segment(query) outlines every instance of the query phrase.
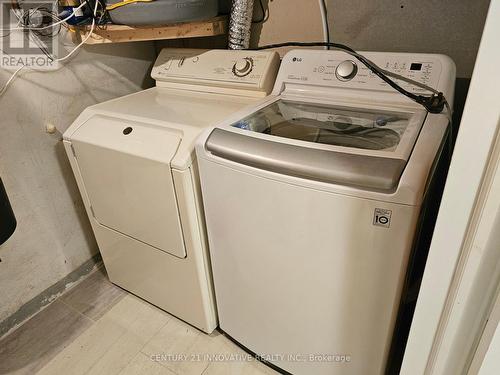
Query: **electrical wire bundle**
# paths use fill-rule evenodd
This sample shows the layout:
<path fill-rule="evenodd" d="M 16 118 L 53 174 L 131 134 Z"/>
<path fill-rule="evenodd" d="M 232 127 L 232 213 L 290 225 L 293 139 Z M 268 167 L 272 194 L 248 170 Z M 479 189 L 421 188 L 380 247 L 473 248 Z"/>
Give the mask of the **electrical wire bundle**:
<path fill-rule="evenodd" d="M 18 19 L 18 23 L 16 27 L 6 29 L 2 29 L 2 31 L 8 31 L 8 35 L 2 35 L 2 37 L 9 35 L 13 31 L 17 30 L 33 32 L 38 36 L 44 36 L 53 35 L 53 28 L 62 25 L 76 15 L 79 10 L 91 4 L 89 0 L 86 0 L 77 7 L 72 10 L 71 14 L 62 19 L 51 12 L 51 21 L 56 20 L 56 22 L 49 22 L 49 24 L 44 26 L 32 26 L 34 22 L 30 21 L 30 17 L 33 17 L 33 9 L 27 10 L 22 10 L 17 1 L 13 7 L 14 13 Z M 92 34 L 96 26 L 102 19 L 98 12 L 99 4 L 104 13 L 105 8 L 100 0 L 95 1 L 92 8 L 90 29 L 84 39 L 63 57 L 54 57 L 49 55 L 41 48 L 42 52 L 48 56 L 52 62 L 62 62 L 70 58 L 78 50 L 82 47 Z M 22 64 L 11 76 L 0 91 L 0 97 L 4 94 L 9 86 L 17 75 L 25 68 L 33 70 L 38 70 L 35 68 Z M 50 30 L 48 34 L 42 33 L 47 30 Z M 60 26 L 57 32 L 58 34 L 60 31 Z M 26 12 L 28 12 L 28 16 L 25 16 Z M 41 20 L 43 23 L 43 15 Z"/>
<path fill-rule="evenodd" d="M 93 18 L 97 26 L 102 25 L 108 23 L 108 20 L 105 0 L 84 0 L 77 8 L 73 7 L 66 6 L 61 13 L 61 15 L 67 18 L 67 23 L 71 25 L 76 26 L 89 25 Z M 93 10 L 95 1 L 99 2 L 96 14 L 91 10 Z"/>
<path fill-rule="evenodd" d="M 37 44 L 38 48 L 50 59 L 53 59 L 49 51 L 44 44 L 43 41 L 57 36 L 61 31 L 62 24 L 57 22 L 60 20 L 57 13 L 56 13 L 51 9 L 44 7 L 38 7 L 33 9 L 29 9 L 21 12 L 18 19 L 19 21 L 18 25 L 25 28 L 31 25 L 38 25 L 58 23 L 54 27 L 46 28 L 40 28 L 40 30 L 35 29 L 30 33 L 28 34 L 30 39 Z"/>

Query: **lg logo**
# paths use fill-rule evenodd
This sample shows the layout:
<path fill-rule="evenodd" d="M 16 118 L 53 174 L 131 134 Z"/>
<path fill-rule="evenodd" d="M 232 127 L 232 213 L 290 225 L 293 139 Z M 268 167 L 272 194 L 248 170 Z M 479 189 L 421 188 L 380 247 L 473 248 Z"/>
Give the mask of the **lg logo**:
<path fill-rule="evenodd" d="M 293 57 L 292 61 L 295 62 L 302 62 L 302 58 L 294 57 Z"/>
<path fill-rule="evenodd" d="M 389 228 L 390 226 L 392 211 L 390 210 L 383 209 L 379 208 L 375 208 L 374 213 L 373 221 L 373 225 Z"/>

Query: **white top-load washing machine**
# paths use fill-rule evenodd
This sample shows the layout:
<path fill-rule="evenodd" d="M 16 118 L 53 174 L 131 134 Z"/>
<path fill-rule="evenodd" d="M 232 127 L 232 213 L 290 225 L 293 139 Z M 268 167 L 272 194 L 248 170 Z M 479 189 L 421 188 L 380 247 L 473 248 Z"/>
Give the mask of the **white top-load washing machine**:
<path fill-rule="evenodd" d="M 152 70 L 152 76 L 156 81 L 156 87 L 87 108 L 64 134 L 64 144 L 110 279 L 114 283 L 124 288 L 206 332 L 211 332 L 217 325 L 217 320 L 199 187 L 194 148 L 195 139 L 203 129 L 267 95 L 272 89 L 279 65 L 279 56 L 275 53 L 219 50 L 163 49 Z"/>
<path fill-rule="evenodd" d="M 201 136 L 196 148 L 199 165 L 220 326 L 224 332 L 263 359 L 294 375 L 370 375 L 384 372 L 408 262 L 422 205 L 435 163 L 445 141 L 449 118 L 444 114 L 429 114 L 419 105 L 397 92 L 346 53 L 337 51 L 293 50 L 283 58 L 272 95 L 256 104 L 229 117 Z M 382 68 L 401 74 L 442 91 L 449 100 L 453 96 L 455 69 L 452 60 L 442 55 L 365 52 L 365 56 Z M 402 81 L 403 86 L 415 93 L 425 92 Z"/>

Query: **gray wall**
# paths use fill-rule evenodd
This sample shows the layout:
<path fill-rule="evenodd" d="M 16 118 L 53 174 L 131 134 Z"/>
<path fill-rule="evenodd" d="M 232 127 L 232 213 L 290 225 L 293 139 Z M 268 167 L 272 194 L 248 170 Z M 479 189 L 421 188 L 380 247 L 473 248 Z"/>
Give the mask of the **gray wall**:
<path fill-rule="evenodd" d="M 334 41 L 348 44 L 352 47 L 359 50 L 440 53 L 450 56 L 455 62 L 457 66 L 457 77 L 470 78 L 472 71 L 490 0 L 402 0 L 398 1 L 390 0 L 327 0 L 331 36 Z"/>
<path fill-rule="evenodd" d="M 83 48 L 64 68 L 57 71 L 37 72 L 26 70 L 17 77 L 4 95 L 0 97 L 0 174 L 4 183 L 18 221 L 17 230 L 0 248 L 0 335 L 8 327 L 1 324 L 25 304 L 92 258 L 98 251 L 72 172 L 61 141 L 61 135 L 84 108 L 92 104 L 137 91 L 152 84 L 149 74 L 149 69 L 155 57 L 153 43 L 126 43 Z M 60 132 L 52 135 L 45 133 L 46 124 L 54 124 Z M 0 69 L 0 87 L 10 76 L 11 72 Z"/>
<path fill-rule="evenodd" d="M 470 78 L 472 71 L 488 8 L 489 0 L 373 0 L 327 0 L 327 4 L 331 41 L 343 43 L 360 50 L 407 52 L 441 53 L 450 56 L 457 64 L 457 78 Z M 318 4 L 318 0 L 263 0 L 264 5 L 269 11 L 269 19 L 263 24 L 255 24 L 252 28 L 252 46 L 288 41 L 323 41 L 323 36 Z M 261 13 L 258 4 L 258 0 L 255 0 L 254 14 L 258 19 Z M 285 53 L 285 48 L 279 52 Z"/>

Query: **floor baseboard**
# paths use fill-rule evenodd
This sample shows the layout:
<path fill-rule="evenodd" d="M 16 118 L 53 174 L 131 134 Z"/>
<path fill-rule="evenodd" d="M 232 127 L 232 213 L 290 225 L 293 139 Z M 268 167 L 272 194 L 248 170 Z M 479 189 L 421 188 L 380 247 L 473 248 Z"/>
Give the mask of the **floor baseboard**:
<path fill-rule="evenodd" d="M 97 254 L 60 280 L 39 294 L 23 305 L 14 313 L 7 318 L 0 322 L 0 338 L 6 335 L 36 314 L 76 284 L 81 281 L 96 268 L 102 265 L 102 259 L 100 253 Z"/>

